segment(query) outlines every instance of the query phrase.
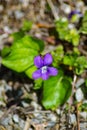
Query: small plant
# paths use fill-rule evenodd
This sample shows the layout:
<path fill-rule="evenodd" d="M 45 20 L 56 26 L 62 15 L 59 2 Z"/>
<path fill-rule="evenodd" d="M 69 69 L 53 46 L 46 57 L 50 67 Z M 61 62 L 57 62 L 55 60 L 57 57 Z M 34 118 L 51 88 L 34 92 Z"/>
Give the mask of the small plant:
<path fill-rule="evenodd" d="M 70 29 L 69 26 L 69 21 L 68 19 L 64 20 L 63 18 L 59 18 L 55 23 L 57 32 L 58 34 L 58 38 L 63 41 L 63 45 L 60 45 L 56 46 L 56 50 L 50 52 L 43 55 L 41 54 L 44 54 L 44 47 L 45 45 L 43 40 L 33 37 L 26 33 L 31 29 L 31 23 L 25 22 L 19 32 L 14 33 L 11 35 L 14 39 L 14 41 L 11 47 L 5 47 L 2 51 L 2 64 L 7 67 L 15 71 L 20 73 L 23 72 L 30 78 L 34 80 L 34 89 L 38 89 L 43 88 L 42 95 L 42 101 L 41 101 L 43 105 L 46 109 L 50 109 L 54 110 L 55 109 L 60 105 L 64 104 L 68 99 L 70 96 L 72 91 L 72 87 L 73 75 L 81 75 L 87 68 L 87 60 L 85 56 L 81 55 L 78 46 L 80 43 L 81 33 L 86 34 L 87 30 L 86 26 L 87 16 L 87 11 L 83 17 L 82 24 L 82 25 L 78 31 L 76 27 Z M 68 42 L 67 43 L 72 45 L 72 49 L 71 51 L 65 50 L 64 46 L 66 46 L 64 41 Z M 67 73 L 70 72 L 69 74 Z"/>

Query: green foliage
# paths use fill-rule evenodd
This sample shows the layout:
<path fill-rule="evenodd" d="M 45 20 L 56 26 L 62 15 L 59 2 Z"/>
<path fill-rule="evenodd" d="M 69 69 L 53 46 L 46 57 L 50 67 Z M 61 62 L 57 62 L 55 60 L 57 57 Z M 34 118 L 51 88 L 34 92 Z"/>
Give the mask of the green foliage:
<path fill-rule="evenodd" d="M 4 57 L 10 53 L 10 48 L 8 47 L 4 47 L 2 51 L 1 52 L 1 56 Z"/>
<path fill-rule="evenodd" d="M 74 64 L 74 65 L 76 69 L 75 70 L 77 75 L 78 73 L 78 75 L 82 74 L 87 67 L 87 60 L 85 56 L 80 56 L 79 58 L 78 56 Z"/>
<path fill-rule="evenodd" d="M 81 26 L 79 31 L 84 34 L 87 34 L 87 12 L 86 10 L 82 21 L 82 26 Z"/>
<path fill-rule="evenodd" d="M 42 51 L 44 48 L 44 42 L 43 41 L 28 35 L 25 35 L 25 36 L 16 42 L 14 42 L 11 48 L 13 50 L 17 49 L 20 48 L 18 49 L 25 48 L 30 48 L 38 51 Z"/>
<path fill-rule="evenodd" d="M 87 113 L 87 103 L 84 103 L 80 105 L 79 108 L 80 111 L 86 111 Z"/>
<path fill-rule="evenodd" d="M 42 87 L 43 80 L 41 78 L 39 79 L 38 79 L 34 81 L 35 85 L 34 84 L 34 89 L 38 89 Z"/>
<path fill-rule="evenodd" d="M 62 45 L 59 45 L 56 49 L 56 50 L 51 52 L 52 55 L 54 60 L 53 63 L 54 66 L 57 67 L 59 67 L 57 66 L 61 63 L 64 56 L 64 49 Z"/>
<path fill-rule="evenodd" d="M 63 67 L 62 69 L 62 66 L 66 66 L 66 65 L 72 68 L 73 73 L 78 74 L 76 75 L 81 75 L 87 67 L 87 61 L 85 56 L 80 56 L 80 53 L 77 47 L 79 43 L 79 40 L 80 36 L 76 28 L 69 29 L 69 22 L 67 19 L 65 20 L 61 18 L 55 23 L 56 25 L 56 29 L 61 40 L 64 40 L 70 43 L 74 46 L 72 49 L 74 51 L 69 52 L 68 54 L 67 50 L 68 49 L 63 47 L 63 45 L 58 45 L 56 48 L 56 50 L 51 52 L 51 53 L 53 57 L 53 61 L 52 65 L 57 68 L 59 68 L 58 71 L 58 75 L 56 76 L 51 76 L 48 80 L 44 81 L 43 82 L 41 78 L 34 81 L 34 89 L 36 90 L 41 88 L 43 91 L 42 103 L 45 108 L 54 110 L 55 109 L 60 105 L 61 105 L 66 102 L 69 97 L 70 97 L 72 88 L 71 85 L 72 80 L 71 82 L 72 77 L 71 76 L 67 77 L 64 75 L 65 71 Z M 29 31 L 30 30 L 32 26 L 32 22 L 25 20 L 22 27 L 19 32 L 16 32 L 10 35 L 13 37 L 14 41 L 11 47 L 5 47 L 2 51 L 1 53 L 2 57 L 2 64 L 7 67 L 17 72 L 24 72 L 28 77 L 32 79 L 32 75 L 37 69 L 38 68 L 34 66 L 34 57 L 41 54 L 40 53 L 44 50 L 44 42 L 41 40 L 28 35 L 27 36 L 27 31 Z M 81 29 L 81 33 L 87 34 L 87 28 L 86 30 L 87 24 L 86 25 L 87 17 L 87 11 L 84 16 Z M 59 67 L 61 65 L 61 70 Z M 87 85 L 87 80 L 86 82 L 86 87 Z M 64 49 L 66 49 L 65 53 L 64 50 Z"/>
<path fill-rule="evenodd" d="M 87 88 L 87 78 L 85 81 L 85 85 Z"/>
<path fill-rule="evenodd" d="M 71 54 L 66 54 L 63 59 L 63 64 L 68 65 L 74 67 L 75 73 L 78 75 L 82 74 L 87 67 L 87 60 L 85 56 L 78 56 L 77 54 L 73 53 Z"/>
<path fill-rule="evenodd" d="M 20 30 L 19 32 L 15 32 L 10 35 L 14 40 L 14 42 L 18 41 L 19 40 L 23 37 L 24 37 L 25 34 L 24 31 Z"/>
<path fill-rule="evenodd" d="M 37 70 L 36 66 L 32 65 L 34 66 L 32 66 L 26 70 L 25 69 L 25 74 L 30 78 L 32 79 L 32 73 Z"/>
<path fill-rule="evenodd" d="M 27 69 L 33 65 L 34 59 L 35 56 L 38 55 L 39 51 L 43 50 L 44 46 L 44 45 L 43 41 L 40 40 L 32 37 L 30 36 L 24 36 L 23 38 L 13 43 L 13 44 L 10 49 L 10 52 L 7 56 L 3 57 L 2 62 L 2 64 L 9 68 L 18 72 L 22 72 L 25 71 L 25 73 L 29 76 L 33 69 L 33 67 L 30 72 L 27 70 L 25 69 Z M 3 55 L 5 55 L 4 53 Z"/>
<path fill-rule="evenodd" d="M 65 65 L 74 66 L 75 61 L 76 57 L 76 55 L 68 54 L 66 54 L 63 59 L 63 62 Z"/>
<path fill-rule="evenodd" d="M 23 25 L 21 29 L 24 31 L 28 31 L 32 28 L 32 24 L 34 24 L 30 21 L 26 20 L 24 20 Z"/>
<path fill-rule="evenodd" d="M 58 75 L 54 77 L 50 77 L 48 80 L 44 81 L 43 88 L 43 97 L 42 102 L 43 106 L 47 109 L 51 109 L 53 110 L 57 108 L 55 107 L 59 107 L 58 106 L 63 104 L 63 103 L 67 101 L 67 100 L 71 94 L 71 84 L 69 80 L 67 80 L 69 79 L 65 77 L 64 78 L 63 73 L 59 72 L 59 73 Z"/>
<path fill-rule="evenodd" d="M 65 20 L 61 18 L 55 22 L 56 26 L 56 29 L 59 35 L 59 38 L 62 40 L 66 40 L 66 41 L 71 43 L 75 46 L 78 46 L 79 42 L 79 38 L 80 38 L 78 31 L 77 32 L 76 28 L 69 29 L 68 25 L 69 25 L 67 18 L 66 20 Z"/>
<path fill-rule="evenodd" d="M 29 67 L 33 65 L 33 60 L 36 55 L 38 55 L 38 52 L 32 49 L 28 49 L 30 48 L 26 49 L 28 48 L 23 48 L 19 49 L 16 49 L 11 51 L 9 55 L 3 58 L 2 63 L 4 65 L 9 68 L 18 72 L 22 72 L 29 68 Z"/>

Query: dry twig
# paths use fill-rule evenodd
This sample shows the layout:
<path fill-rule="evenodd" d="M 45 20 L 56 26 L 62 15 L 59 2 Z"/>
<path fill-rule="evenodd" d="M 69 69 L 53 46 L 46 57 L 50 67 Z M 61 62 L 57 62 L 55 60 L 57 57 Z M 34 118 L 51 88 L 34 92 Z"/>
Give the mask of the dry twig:
<path fill-rule="evenodd" d="M 51 9 L 55 19 L 56 20 L 60 19 L 59 18 L 58 13 L 55 8 L 51 0 L 47 0 L 48 3 Z"/>
<path fill-rule="evenodd" d="M 30 122 L 29 117 L 27 117 L 24 128 L 24 130 L 29 130 L 30 124 Z"/>

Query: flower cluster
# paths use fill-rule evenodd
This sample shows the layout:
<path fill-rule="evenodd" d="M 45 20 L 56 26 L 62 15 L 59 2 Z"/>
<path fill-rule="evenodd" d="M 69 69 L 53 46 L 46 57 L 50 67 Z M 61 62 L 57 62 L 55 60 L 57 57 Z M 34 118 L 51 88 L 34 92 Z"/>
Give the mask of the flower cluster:
<path fill-rule="evenodd" d="M 34 58 L 34 62 L 35 66 L 39 69 L 35 71 L 32 76 L 34 79 L 43 78 L 41 79 L 46 80 L 50 77 L 48 76 L 56 76 L 58 74 L 58 70 L 55 68 L 50 66 L 48 66 L 52 64 L 53 59 L 51 54 L 47 53 L 43 58 L 41 56 L 37 56 Z"/>

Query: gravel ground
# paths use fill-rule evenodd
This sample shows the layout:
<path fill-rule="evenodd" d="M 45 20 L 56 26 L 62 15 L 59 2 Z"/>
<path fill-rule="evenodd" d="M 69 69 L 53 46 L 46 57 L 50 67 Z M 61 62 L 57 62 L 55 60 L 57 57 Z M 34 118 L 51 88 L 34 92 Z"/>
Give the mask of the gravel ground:
<path fill-rule="evenodd" d="M 33 84 L 31 80 L 30 80 L 25 76 L 24 78 L 18 74 L 6 68 L 0 64 L 0 130 L 87 130 L 87 111 L 78 111 L 78 106 L 82 103 L 87 103 L 87 99 L 84 96 L 82 91 L 80 87 L 82 85 L 84 88 L 84 78 L 80 77 L 76 83 L 76 92 L 75 94 L 76 100 L 80 103 L 76 105 L 75 104 L 71 106 L 70 101 L 70 100 L 65 104 L 54 111 L 49 110 L 45 110 L 39 102 L 38 99 L 38 94 L 41 92 L 33 90 Z M 29 33 L 34 36 L 38 37 L 45 40 L 46 44 L 46 50 L 48 49 L 50 50 L 54 48 L 55 41 L 54 43 L 54 41 L 48 44 L 47 41 L 48 41 L 47 37 L 49 37 L 48 29 L 54 26 L 53 21 L 54 19 L 51 11 L 46 10 L 46 0 L 13 0 L 15 1 L 9 0 L 0 0 L 0 50 L 2 50 L 5 45 L 11 45 L 12 43 L 12 39 L 8 36 L 13 32 L 18 31 L 21 27 L 24 19 L 27 19 L 32 21 L 33 22 L 33 26 L 30 32 Z M 86 0 L 85 2 L 80 0 L 73 1 L 65 0 L 57 0 L 59 1 L 54 1 L 54 4 L 56 9 L 60 16 L 61 15 L 68 15 L 72 8 L 76 8 L 82 11 L 83 12 L 87 9 Z"/>

